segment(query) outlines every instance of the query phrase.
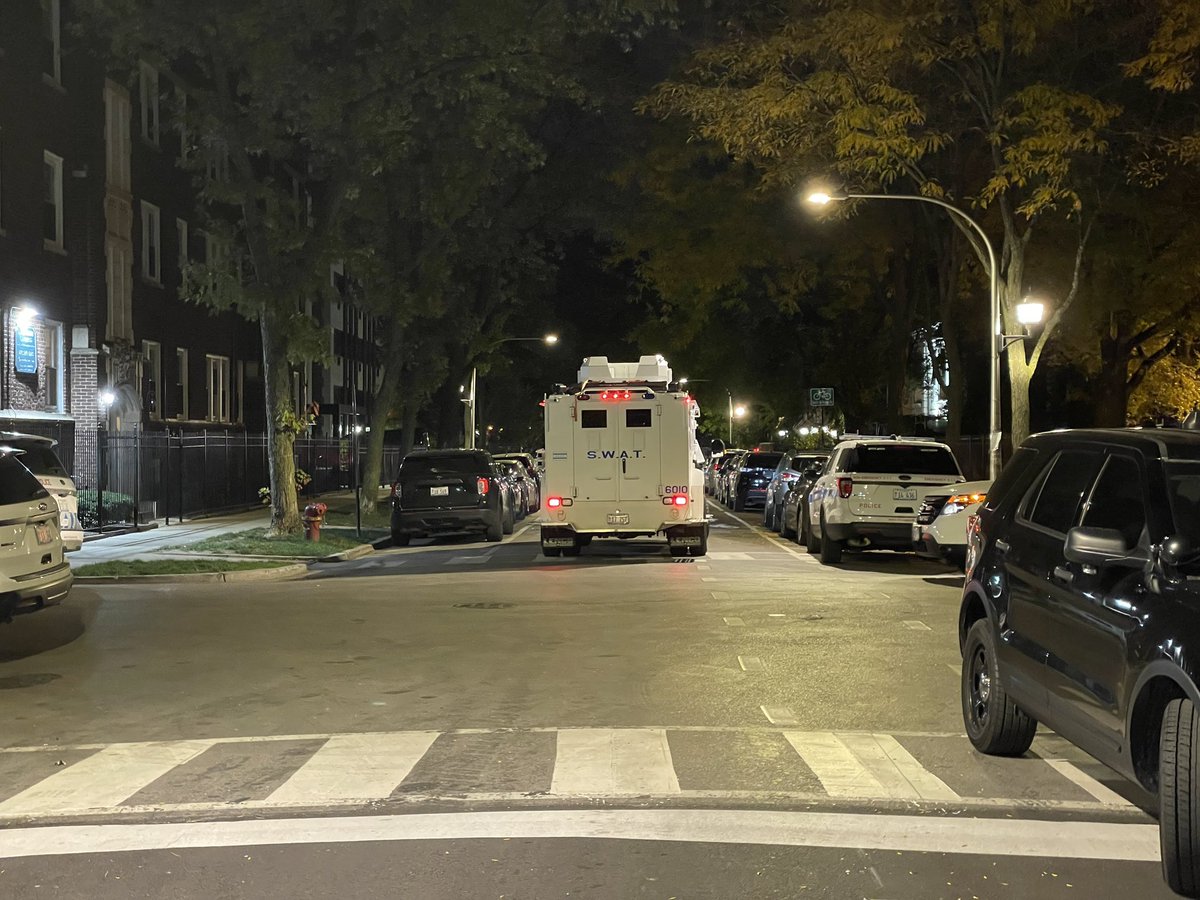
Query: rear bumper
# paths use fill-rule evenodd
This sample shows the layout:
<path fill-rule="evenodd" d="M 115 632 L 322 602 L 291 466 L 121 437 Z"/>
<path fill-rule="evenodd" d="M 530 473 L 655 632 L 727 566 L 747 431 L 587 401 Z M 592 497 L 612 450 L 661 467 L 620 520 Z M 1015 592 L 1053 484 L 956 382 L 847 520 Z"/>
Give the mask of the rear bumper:
<path fill-rule="evenodd" d="M 834 523 L 826 522 L 824 526 L 826 534 L 833 540 L 855 543 L 863 541 L 862 548 L 905 550 L 912 550 L 913 542 L 910 522 L 899 522 L 895 523 L 862 521 L 849 523 Z"/>
<path fill-rule="evenodd" d="M 495 527 L 502 523 L 500 511 L 489 508 L 463 508 L 465 509 L 393 510 L 391 521 L 391 529 L 394 534 L 416 537 L 467 532 L 482 531 Z"/>
<path fill-rule="evenodd" d="M 68 594 L 73 584 L 74 577 L 68 563 L 64 561 L 52 569 L 26 577 L 22 580 L 14 580 L 14 588 L 6 594 L 0 595 L 0 621 L 5 621 L 14 615 L 30 613 L 60 603 Z"/>
<path fill-rule="evenodd" d="M 936 535 L 932 531 L 920 529 L 920 526 L 913 526 L 913 548 L 917 555 L 926 558 L 949 562 L 961 566 L 966 561 L 966 544 L 943 544 L 939 542 Z"/>
<path fill-rule="evenodd" d="M 737 495 L 741 498 L 745 506 L 765 506 L 768 492 L 766 487 L 753 487 L 748 489 L 742 489 L 738 490 Z"/>

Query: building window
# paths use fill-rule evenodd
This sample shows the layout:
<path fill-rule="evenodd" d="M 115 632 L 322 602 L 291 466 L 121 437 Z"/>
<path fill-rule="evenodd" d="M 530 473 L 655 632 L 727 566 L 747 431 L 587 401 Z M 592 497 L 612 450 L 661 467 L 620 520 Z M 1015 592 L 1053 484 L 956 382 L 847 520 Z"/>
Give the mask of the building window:
<path fill-rule="evenodd" d="M 60 0 L 41 0 L 42 14 L 42 48 L 44 71 L 45 76 L 56 85 L 61 85 L 61 19 Z"/>
<path fill-rule="evenodd" d="M 189 233 L 187 221 L 182 219 L 176 219 L 177 239 L 177 262 L 179 270 L 181 274 L 190 262 L 189 258 L 188 245 Z"/>
<path fill-rule="evenodd" d="M 63 252 L 63 159 L 45 150 L 43 173 L 43 236 L 45 249 Z"/>
<path fill-rule="evenodd" d="M 157 284 L 161 284 L 161 218 L 159 208 L 145 201 L 141 201 L 141 270 L 143 277 Z"/>
<path fill-rule="evenodd" d="M 158 342 L 144 340 L 142 356 L 142 383 L 141 387 L 143 411 L 151 420 L 161 420 L 160 390 L 161 382 L 161 346 Z"/>
<path fill-rule="evenodd" d="M 224 141 L 215 139 L 208 142 L 206 153 L 206 173 L 208 180 L 217 183 L 224 183 L 228 181 L 229 173 L 229 156 L 227 146 Z"/>
<path fill-rule="evenodd" d="M 177 361 L 178 373 L 176 385 L 178 392 L 177 418 L 184 420 L 189 419 L 189 391 L 188 350 L 184 348 L 177 348 Z"/>
<path fill-rule="evenodd" d="M 159 75 L 157 70 L 148 64 L 142 63 L 139 68 L 139 90 L 141 113 L 141 133 L 143 138 L 155 147 L 159 147 L 159 119 L 160 111 L 159 88 Z"/>
<path fill-rule="evenodd" d="M 228 422 L 230 411 L 230 361 L 227 357 L 208 355 L 206 359 L 207 365 L 208 403 L 208 420 L 215 422 Z"/>
<path fill-rule="evenodd" d="M 106 141 L 106 179 L 113 188 L 129 191 L 131 183 L 130 168 L 130 148 L 131 104 L 125 92 L 110 81 L 105 87 L 104 96 L 106 111 L 105 137 Z"/>
<path fill-rule="evenodd" d="M 64 340 L 64 328 L 62 323 L 48 320 L 44 320 L 43 324 L 46 343 L 45 358 L 45 391 L 47 407 L 54 412 L 65 412 L 65 396 L 63 374 Z"/>

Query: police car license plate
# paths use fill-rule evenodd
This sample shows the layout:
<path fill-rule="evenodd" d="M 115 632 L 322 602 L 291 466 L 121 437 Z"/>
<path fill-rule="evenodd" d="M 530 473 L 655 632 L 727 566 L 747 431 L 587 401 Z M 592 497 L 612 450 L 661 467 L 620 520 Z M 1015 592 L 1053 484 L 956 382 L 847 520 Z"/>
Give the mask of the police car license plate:
<path fill-rule="evenodd" d="M 448 496 L 449 489 L 448 486 L 441 486 L 439 487 L 430 487 L 430 496 Z"/>
<path fill-rule="evenodd" d="M 610 525 L 628 525 L 630 521 L 630 514 L 609 514 L 607 517 L 607 523 Z"/>
<path fill-rule="evenodd" d="M 915 488 L 897 488 L 893 490 L 893 498 L 896 500 L 911 500 L 915 501 L 917 498 L 917 492 Z"/>

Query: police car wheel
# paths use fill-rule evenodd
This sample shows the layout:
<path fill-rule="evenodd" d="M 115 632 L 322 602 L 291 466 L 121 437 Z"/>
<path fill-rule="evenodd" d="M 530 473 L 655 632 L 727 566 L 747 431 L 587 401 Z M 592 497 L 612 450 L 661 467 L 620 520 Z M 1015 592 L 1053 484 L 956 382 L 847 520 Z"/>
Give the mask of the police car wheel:
<path fill-rule="evenodd" d="M 843 547 L 843 542 L 830 539 L 825 530 L 824 518 L 822 515 L 820 530 L 819 559 L 822 564 L 837 564 L 842 561 Z"/>

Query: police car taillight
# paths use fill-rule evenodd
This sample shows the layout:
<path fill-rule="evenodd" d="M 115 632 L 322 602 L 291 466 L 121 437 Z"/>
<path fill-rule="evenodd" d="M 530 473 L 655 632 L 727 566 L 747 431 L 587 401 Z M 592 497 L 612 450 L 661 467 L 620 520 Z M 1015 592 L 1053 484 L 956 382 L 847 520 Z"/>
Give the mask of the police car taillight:
<path fill-rule="evenodd" d="M 847 499 L 851 496 L 853 489 L 853 479 L 849 477 L 843 477 L 837 479 L 838 494 L 840 498 Z"/>

